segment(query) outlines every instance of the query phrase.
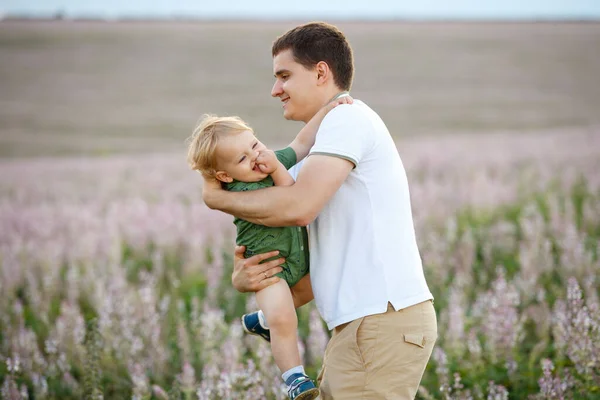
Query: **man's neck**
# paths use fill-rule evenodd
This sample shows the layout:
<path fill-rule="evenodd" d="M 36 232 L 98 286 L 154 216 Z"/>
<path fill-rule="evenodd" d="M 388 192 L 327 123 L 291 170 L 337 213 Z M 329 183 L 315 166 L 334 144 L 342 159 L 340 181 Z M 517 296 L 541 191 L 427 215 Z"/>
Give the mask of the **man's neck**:
<path fill-rule="evenodd" d="M 333 101 L 338 98 L 349 95 L 349 91 L 340 91 L 337 87 L 335 90 L 328 93 L 326 98 L 323 94 L 321 98 L 321 99 L 325 98 L 326 100 L 319 106 L 309 118 L 305 120 L 303 120 L 303 122 L 308 123 L 313 116 L 318 112 L 320 108 Z"/>

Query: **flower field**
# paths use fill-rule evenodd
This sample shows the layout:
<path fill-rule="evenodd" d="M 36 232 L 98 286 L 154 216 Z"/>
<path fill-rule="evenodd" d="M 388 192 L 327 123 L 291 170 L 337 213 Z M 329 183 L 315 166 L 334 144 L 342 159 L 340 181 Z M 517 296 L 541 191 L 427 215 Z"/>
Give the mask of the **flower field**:
<path fill-rule="evenodd" d="M 238 316 L 256 307 L 253 296 L 236 293 L 230 284 L 234 229 L 230 216 L 206 209 L 201 200 L 200 177 L 186 168 L 183 149 L 180 154 L 110 156 L 105 158 L 44 158 L 0 161 L 0 377 L 3 398 L 68 399 L 285 399 L 279 375 L 264 341 L 243 335 Z M 600 258 L 600 131 L 558 131 L 524 135 L 512 134 L 469 135 L 398 141 L 398 147 L 409 177 L 416 229 L 427 279 L 434 295 L 439 324 L 439 338 L 418 394 L 421 399 L 592 399 L 600 397 Z M 302 353 L 310 374 L 316 376 L 329 335 L 312 304 L 299 310 Z"/>
<path fill-rule="evenodd" d="M 197 399 L 202 400 L 285 399 L 280 377 L 265 341 L 243 335 L 238 317 L 257 306 L 253 296 L 237 293 L 230 284 L 234 235 L 233 218 L 206 208 L 201 201 L 201 179 L 186 166 L 184 142 L 201 113 L 236 114 L 247 120 L 265 144 L 276 147 L 290 141 L 301 125 L 285 121 L 269 93 L 272 83 L 271 41 L 297 24 L 292 21 L 145 21 L 4 21 L 0 21 L 0 352 L 0 397 L 4 399 Z M 416 233 L 439 322 L 439 338 L 418 394 L 418 399 L 600 399 L 600 60 L 598 23 L 484 23 L 339 21 L 355 52 L 356 75 L 351 94 L 379 112 L 393 135 L 408 174 Z M 298 310 L 302 354 L 310 376 L 317 376 L 329 335 L 312 303 Z"/>

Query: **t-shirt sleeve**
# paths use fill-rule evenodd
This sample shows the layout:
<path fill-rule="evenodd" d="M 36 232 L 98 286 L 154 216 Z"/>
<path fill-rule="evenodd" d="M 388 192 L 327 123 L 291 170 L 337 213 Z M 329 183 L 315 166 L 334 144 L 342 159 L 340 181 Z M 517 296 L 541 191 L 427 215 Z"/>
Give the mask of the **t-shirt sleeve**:
<path fill-rule="evenodd" d="M 285 168 L 289 170 L 293 166 L 297 163 L 296 152 L 290 147 L 283 148 L 285 149 L 278 150 L 274 152 L 279 161 L 283 164 Z"/>
<path fill-rule="evenodd" d="M 309 155 L 326 155 L 338 157 L 345 159 L 353 163 L 356 167 L 367 153 L 372 149 L 374 141 L 373 130 L 369 118 L 360 110 L 353 105 L 340 105 L 329 112 L 322 122 L 317 135 L 315 144 L 310 151 Z"/>

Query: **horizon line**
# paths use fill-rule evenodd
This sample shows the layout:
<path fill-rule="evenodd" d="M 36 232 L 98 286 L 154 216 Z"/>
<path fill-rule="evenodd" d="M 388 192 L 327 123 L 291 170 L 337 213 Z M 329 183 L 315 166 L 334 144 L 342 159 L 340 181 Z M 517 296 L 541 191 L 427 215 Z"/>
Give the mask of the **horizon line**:
<path fill-rule="evenodd" d="M 380 16 L 366 17 L 349 17 L 339 16 L 335 17 L 317 16 L 291 16 L 271 17 L 217 16 L 183 15 L 138 15 L 124 14 L 116 16 L 107 16 L 87 14 L 67 15 L 63 13 L 48 14 L 0 13 L 0 21 L 17 21 L 94 22 L 286 22 L 310 19 L 315 20 L 326 20 L 350 22 L 479 22 L 500 23 L 504 22 L 527 23 L 544 23 L 548 22 L 587 23 L 600 22 L 600 16 L 514 16 L 510 17 L 496 16 L 461 17 L 457 16 L 396 16 L 384 17 Z"/>

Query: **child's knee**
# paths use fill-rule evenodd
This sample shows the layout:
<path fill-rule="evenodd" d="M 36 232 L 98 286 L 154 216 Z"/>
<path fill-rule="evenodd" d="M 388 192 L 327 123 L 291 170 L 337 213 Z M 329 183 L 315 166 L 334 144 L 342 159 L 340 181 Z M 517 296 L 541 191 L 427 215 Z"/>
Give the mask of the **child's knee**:
<path fill-rule="evenodd" d="M 268 323 L 270 328 L 289 327 L 297 327 L 297 318 L 296 314 L 294 310 L 282 310 L 279 312 L 274 313 L 267 318 Z"/>

